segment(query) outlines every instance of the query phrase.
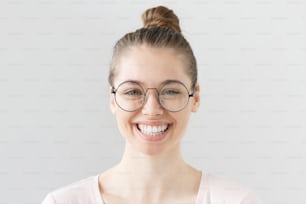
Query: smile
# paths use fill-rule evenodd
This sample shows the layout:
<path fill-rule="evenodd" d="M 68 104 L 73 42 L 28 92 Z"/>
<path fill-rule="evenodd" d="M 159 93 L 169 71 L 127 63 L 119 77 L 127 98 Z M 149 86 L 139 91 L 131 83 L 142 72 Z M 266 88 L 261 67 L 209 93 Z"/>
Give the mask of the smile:
<path fill-rule="evenodd" d="M 167 124 L 155 126 L 140 124 L 139 123 L 138 128 L 141 132 L 142 133 L 146 135 L 153 136 L 157 136 L 163 133 L 167 130 L 168 126 Z"/>

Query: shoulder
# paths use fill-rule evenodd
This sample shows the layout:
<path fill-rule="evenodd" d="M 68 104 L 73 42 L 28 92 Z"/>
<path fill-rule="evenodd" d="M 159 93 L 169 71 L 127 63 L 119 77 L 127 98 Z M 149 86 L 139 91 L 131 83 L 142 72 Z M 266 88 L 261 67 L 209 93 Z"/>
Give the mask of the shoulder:
<path fill-rule="evenodd" d="M 203 180 L 203 185 L 201 186 L 201 190 L 206 192 L 206 200 L 208 200 L 213 203 L 217 203 L 240 204 L 262 204 L 262 203 L 252 190 L 238 183 L 223 177 L 211 174 L 205 174 Z"/>
<path fill-rule="evenodd" d="M 94 176 L 78 181 L 66 186 L 60 188 L 53 191 L 48 194 L 42 203 L 43 204 L 88 204 L 99 203 L 98 201 L 99 196 L 98 183 L 98 176 Z"/>

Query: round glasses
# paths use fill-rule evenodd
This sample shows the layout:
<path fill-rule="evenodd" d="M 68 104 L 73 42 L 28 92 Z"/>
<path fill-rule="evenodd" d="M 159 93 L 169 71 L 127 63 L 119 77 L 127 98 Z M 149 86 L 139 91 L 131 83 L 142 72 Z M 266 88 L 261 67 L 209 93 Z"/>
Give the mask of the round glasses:
<path fill-rule="evenodd" d="M 128 112 L 132 112 L 137 110 L 141 108 L 145 103 L 147 99 L 147 93 L 149 89 L 153 89 L 156 90 L 158 96 L 158 100 L 161 106 L 165 109 L 171 112 L 176 112 L 180 111 L 185 108 L 189 101 L 189 98 L 194 96 L 194 92 L 190 94 L 186 86 L 182 82 L 176 81 L 168 81 L 162 84 L 160 88 L 147 88 L 145 92 L 144 88 L 137 82 L 133 81 L 125 81 L 120 84 L 117 88 L 112 87 L 112 92 L 114 95 L 116 103 L 121 109 Z"/>

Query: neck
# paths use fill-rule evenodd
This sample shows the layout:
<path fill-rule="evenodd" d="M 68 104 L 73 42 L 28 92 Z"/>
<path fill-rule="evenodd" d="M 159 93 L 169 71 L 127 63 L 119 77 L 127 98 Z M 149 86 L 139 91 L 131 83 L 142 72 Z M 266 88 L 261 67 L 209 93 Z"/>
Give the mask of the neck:
<path fill-rule="evenodd" d="M 188 166 L 183 159 L 179 146 L 171 151 L 166 152 L 154 155 L 147 155 L 139 152 L 133 151 L 133 148 L 126 147 L 123 157 L 121 161 L 118 166 L 118 168 L 124 171 L 130 175 L 135 174 L 139 178 L 141 175 L 142 179 L 141 181 L 152 180 L 156 181 L 160 180 L 165 181 L 165 179 L 170 179 L 176 173 L 182 173 Z"/>
<path fill-rule="evenodd" d="M 183 160 L 179 147 L 165 153 L 156 155 L 146 155 L 135 151 L 131 148 L 126 147 L 123 157 L 120 163 L 111 171 L 116 173 L 116 177 L 111 183 L 120 183 L 120 189 L 116 189 L 117 192 L 124 197 L 129 197 L 130 195 L 134 195 L 135 199 L 140 200 L 145 199 L 149 199 L 148 196 L 154 198 L 160 198 L 166 195 L 175 195 L 186 192 L 186 188 L 189 189 L 194 190 L 195 183 L 197 183 L 201 175 L 201 173 L 190 166 Z"/>

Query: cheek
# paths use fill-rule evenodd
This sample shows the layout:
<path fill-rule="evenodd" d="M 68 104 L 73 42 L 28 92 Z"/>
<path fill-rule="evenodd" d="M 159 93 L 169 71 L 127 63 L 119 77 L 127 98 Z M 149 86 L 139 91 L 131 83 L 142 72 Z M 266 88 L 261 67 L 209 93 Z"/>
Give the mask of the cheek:
<path fill-rule="evenodd" d="M 190 115 L 190 111 L 188 110 L 183 111 L 185 112 L 177 113 L 179 115 L 174 116 L 174 119 L 175 117 L 177 122 L 177 126 L 176 128 L 180 130 L 184 129 L 182 130 L 186 129 L 186 128 L 188 125 Z"/>
<path fill-rule="evenodd" d="M 128 122 L 128 117 L 121 113 L 121 111 L 117 109 L 115 109 L 115 115 L 118 125 L 122 126 L 126 123 Z"/>
<path fill-rule="evenodd" d="M 132 130 L 132 121 L 131 123 L 133 115 L 132 114 L 127 112 L 123 112 L 122 110 L 116 109 L 115 111 L 115 115 L 117 123 L 119 129 L 122 134 L 128 132 L 126 131 Z"/>
<path fill-rule="evenodd" d="M 120 134 L 123 138 L 126 138 L 127 130 L 127 126 L 126 122 L 127 123 L 125 119 L 121 116 L 119 116 L 121 115 L 117 113 L 115 114 L 117 125 L 117 129 L 119 130 Z"/>

